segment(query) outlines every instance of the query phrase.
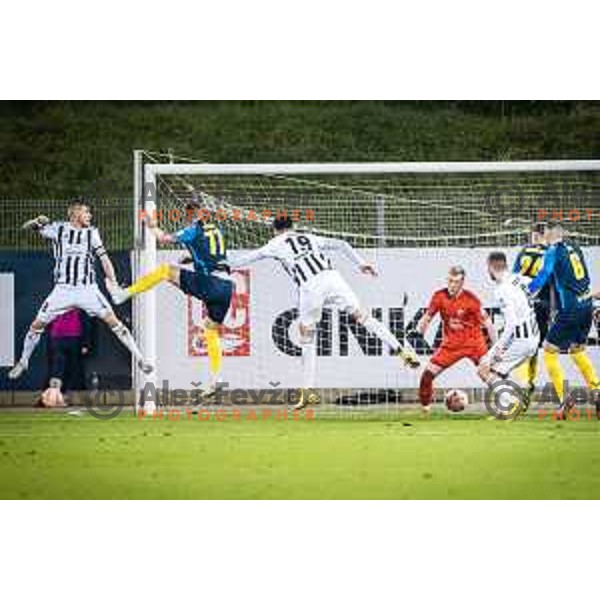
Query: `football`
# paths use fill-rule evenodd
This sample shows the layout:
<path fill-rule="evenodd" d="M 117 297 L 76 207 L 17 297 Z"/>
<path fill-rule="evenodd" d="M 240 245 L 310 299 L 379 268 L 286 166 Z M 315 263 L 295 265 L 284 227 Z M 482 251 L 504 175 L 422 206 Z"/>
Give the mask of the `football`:
<path fill-rule="evenodd" d="M 468 395 L 464 391 L 456 389 L 450 389 L 445 395 L 445 403 L 448 410 L 452 412 L 459 412 L 464 411 L 468 403 Z"/>
<path fill-rule="evenodd" d="M 51 408 L 66 407 L 60 388 L 52 387 L 48 387 L 43 393 L 41 399 L 41 405 L 47 408 Z"/>

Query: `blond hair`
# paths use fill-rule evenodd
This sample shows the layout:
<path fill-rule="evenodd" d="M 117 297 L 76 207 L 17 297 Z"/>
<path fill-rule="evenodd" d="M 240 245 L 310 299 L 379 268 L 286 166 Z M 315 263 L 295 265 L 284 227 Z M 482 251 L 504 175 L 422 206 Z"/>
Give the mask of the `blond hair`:
<path fill-rule="evenodd" d="M 71 203 L 68 208 L 68 215 L 69 219 L 72 219 L 76 211 L 88 206 L 83 202 L 81 201 L 77 201 L 72 203 Z"/>

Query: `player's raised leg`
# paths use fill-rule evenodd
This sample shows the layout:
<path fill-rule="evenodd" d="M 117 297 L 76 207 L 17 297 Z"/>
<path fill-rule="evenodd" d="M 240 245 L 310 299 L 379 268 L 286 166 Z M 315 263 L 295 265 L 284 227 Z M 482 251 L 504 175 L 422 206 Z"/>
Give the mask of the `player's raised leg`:
<path fill-rule="evenodd" d="M 329 276 L 327 298 L 343 310 L 347 311 L 356 322 L 360 324 L 370 333 L 378 338 L 391 350 L 393 354 L 400 357 L 404 364 L 412 368 L 416 368 L 421 364 L 413 350 L 403 346 L 385 324 L 371 316 L 366 309 L 362 308 L 356 295 L 339 273 L 334 272 Z M 374 268 L 367 264 L 361 268 L 361 272 L 375 274 Z"/>
<path fill-rule="evenodd" d="M 25 337 L 21 355 L 18 361 L 8 374 L 9 379 L 18 379 L 28 368 L 30 358 L 38 344 L 45 329 L 49 323 L 72 307 L 73 298 L 68 289 L 62 286 L 56 286 L 44 301 L 41 306 Z"/>
<path fill-rule="evenodd" d="M 107 287 L 112 299 L 115 304 L 121 304 L 131 299 L 132 297 L 150 290 L 157 285 L 164 281 L 168 281 L 179 286 L 179 279 L 180 269 L 176 266 L 163 263 L 154 270 L 141 277 L 127 288 L 123 288 L 107 280 Z"/>
<path fill-rule="evenodd" d="M 18 361 L 8 374 L 9 379 L 18 379 L 28 368 L 29 360 L 33 352 L 38 344 L 46 326 L 40 321 L 36 319 L 31 325 L 25 337 L 21 355 Z"/>
<path fill-rule="evenodd" d="M 145 360 L 142 353 L 129 330 L 116 316 L 112 310 L 109 313 L 102 317 L 103 321 L 108 325 L 112 332 L 117 338 L 135 357 L 140 368 L 144 373 L 148 374 L 153 371 L 153 366 Z"/>
<path fill-rule="evenodd" d="M 419 368 L 420 362 L 415 353 L 410 349 L 403 347 L 391 331 L 380 321 L 362 311 L 359 311 L 353 315 L 356 320 L 365 327 L 368 332 L 376 336 L 386 344 L 392 351 L 395 355 L 399 356 L 404 363 L 411 368 Z"/>

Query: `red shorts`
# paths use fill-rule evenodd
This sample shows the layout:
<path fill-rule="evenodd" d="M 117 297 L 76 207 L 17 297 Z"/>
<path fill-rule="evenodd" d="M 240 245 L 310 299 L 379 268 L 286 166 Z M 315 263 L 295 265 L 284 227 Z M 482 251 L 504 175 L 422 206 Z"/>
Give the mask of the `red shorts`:
<path fill-rule="evenodd" d="M 479 344 L 464 346 L 447 346 L 442 344 L 432 356 L 431 361 L 434 364 L 445 369 L 451 366 L 460 360 L 466 358 L 470 360 L 477 365 L 481 359 L 488 351 L 487 345 L 483 342 Z"/>

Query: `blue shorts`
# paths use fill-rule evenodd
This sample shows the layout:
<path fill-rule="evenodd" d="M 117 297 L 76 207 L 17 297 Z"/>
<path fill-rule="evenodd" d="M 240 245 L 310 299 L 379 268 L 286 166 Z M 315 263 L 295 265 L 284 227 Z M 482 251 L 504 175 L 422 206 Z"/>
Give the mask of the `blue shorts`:
<path fill-rule="evenodd" d="M 553 321 L 546 337 L 547 342 L 565 351 L 574 346 L 586 345 L 588 336 L 593 322 L 593 308 L 591 304 L 569 311 L 559 311 Z"/>
<path fill-rule="evenodd" d="M 229 308 L 233 294 L 234 289 L 234 285 L 232 281 L 216 276 L 200 274 L 183 268 L 180 272 L 180 288 L 185 293 L 203 301 L 207 309 L 209 318 L 213 321 L 219 324 L 223 323 Z"/>

